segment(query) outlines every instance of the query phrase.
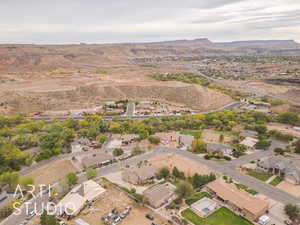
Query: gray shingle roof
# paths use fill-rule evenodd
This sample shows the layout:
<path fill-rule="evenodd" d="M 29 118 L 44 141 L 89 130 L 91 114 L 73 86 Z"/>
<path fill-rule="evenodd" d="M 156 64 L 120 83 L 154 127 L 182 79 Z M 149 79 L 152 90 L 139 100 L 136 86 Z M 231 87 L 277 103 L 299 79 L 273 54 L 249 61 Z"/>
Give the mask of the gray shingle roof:
<path fill-rule="evenodd" d="M 285 176 L 291 175 L 292 176 L 299 182 L 300 182 L 300 168 L 293 164 L 293 162 L 289 160 L 282 157 L 278 157 L 272 156 L 273 157 L 268 157 L 261 159 L 258 163 L 258 165 L 264 168 L 269 169 L 278 169 L 285 174 Z"/>

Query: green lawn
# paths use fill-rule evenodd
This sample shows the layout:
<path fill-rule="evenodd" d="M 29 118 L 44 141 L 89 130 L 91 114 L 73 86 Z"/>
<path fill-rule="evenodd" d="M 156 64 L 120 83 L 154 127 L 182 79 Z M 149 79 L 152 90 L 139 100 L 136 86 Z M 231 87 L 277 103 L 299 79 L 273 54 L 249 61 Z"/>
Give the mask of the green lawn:
<path fill-rule="evenodd" d="M 249 169 L 247 172 L 247 174 L 260 180 L 265 182 L 266 181 L 271 177 L 272 177 L 272 174 L 261 173 L 256 171 L 252 170 Z"/>
<path fill-rule="evenodd" d="M 273 179 L 270 183 L 271 185 L 276 186 L 281 182 L 284 180 L 280 177 L 278 175 L 277 177 Z"/>
<path fill-rule="evenodd" d="M 253 223 L 238 215 L 237 215 L 228 209 L 224 207 L 221 207 L 221 208 L 208 217 L 206 218 L 201 218 L 190 209 L 187 209 L 182 212 L 182 216 L 189 221 L 196 225 L 253 225 Z"/>
<path fill-rule="evenodd" d="M 205 197 L 211 198 L 212 197 L 209 193 L 205 192 L 199 192 L 201 193 L 196 193 L 190 198 L 185 201 L 185 202 L 187 205 L 191 205 L 201 199 Z"/>
<path fill-rule="evenodd" d="M 197 137 L 201 137 L 201 135 L 202 131 L 200 130 L 185 130 L 180 133 L 187 135 L 191 135 L 197 138 Z"/>
<path fill-rule="evenodd" d="M 242 189 L 253 195 L 256 195 L 258 192 L 256 190 L 248 188 L 246 185 L 236 183 L 234 184 L 238 187 L 236 188 Z"/>

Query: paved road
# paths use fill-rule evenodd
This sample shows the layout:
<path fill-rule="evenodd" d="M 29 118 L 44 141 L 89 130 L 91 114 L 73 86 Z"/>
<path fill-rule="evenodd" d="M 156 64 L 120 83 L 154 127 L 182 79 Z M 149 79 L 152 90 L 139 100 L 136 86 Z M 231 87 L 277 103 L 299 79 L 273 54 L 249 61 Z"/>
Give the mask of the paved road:
<path fill-rule="evenodd" d="M 247 92 L 254 94 L 261 97 L 266 96 L 280 100 L 284 101 L 289 102 L 296 106 L 300 106 L 300 104 L 290 99 L 285 98 L 280 96 L 277 96 L 272 93 L 262 89 L 256 88 L 248 84 L 250 83 L 247 83 L 252 81 L 248 81 L 242 82 L 241 81 L 240 86 L 237 87 L 237 85 L 233 83 L 230 83 L 230 80 L 220 79 L 216 79 L 206 75 L 198 71 L 197 66 L 198 65 L 192 64 L 187 64 L 186 66 L 194 71 L 194 73 L 205 78 L 210 81 L 213 82 L 229 87 L 242 89 Z"/>
<path fill-rule="evenodd" d="M 274 154 L 273 151 L 256 151 L 255 153 L 242 156 L 237 159 L 233 160 L 228 163 L 229 165 L 235 168 L 240 167 L 240 166 L 250 162 L 253 161 L 255 161 L 262 158 L 273 155 Z"/>
<path fill-rule="evenodd" d="M 78 120 L 83 120 L 87 117 L 83 116 L 63 116 L 61 117 L 28 117 L 28 119 L 30 119 L 34 121 L 41 121 L 39 120 L 45 121 L 58 120 L 60 121 L 65 120 L 69 118 L 72 118 Z M 136 119 L 144 119 L 154 117 L 160 118 L 173 117 L 177 117 L 182 115 L 173 114 L 165 115 L 136 115 L 128 116 L 126 112 L 125 115 L 122 115 L 118 118 L 123 119 L 129 119 L 127 118 Z M 213 112 L 217 112 L 225 109 L 229 110 L 230 109 L 236 108 L 243 104 L 245 104 L 244 103 L 237 101 L 221 107 L 217 109 L 204 112 L 200 112 L 198 113 L 204 114 L 208 114 Z M 103 118 L 106 120 L 110 120 L 114 117 L 112 116 L 104 116 Z"/>
<path fill-rule="evenodd" d="M 244 156 L 238 159 L 234 160 L 230 162 L 218 162 L 214 161 L 206 160 L 192 153 L 174 148 L 160 147 L 156 147 L 152 151 L 145 154 L 134 157 L 102 168 L 98 168 L 97 171 L 100 176 L 106 175 L 110 173 L 116 172 L 120 169 L 125 167 L 128 165 L 136 165 L 138 162 L 150 159 L 151 158 L 156 155 L 169 153 L 181 155 L 207 166 L 215 171 L 220 173 L 231 177 L 235 180 L 241 183 L 246 185 L 251 188 L 268 197 L 284 204 L 292 203 L 300 205 L 300 199 L 285 192 L 271 185 L 261 181 L 253 177 L 243 174 L 239 173 L 236 169 L 237 166 L 241 165 L 265 156 L 272 154 L 272 151 L 258 151 L 250 155 Z M 0 224 L 2 225 L 14 225 L 20 222 L 25 219 L 25 207 L 24 207 L 21 215 L 17 216 L 14 215 L 9 217 Z M 47 202 L 47 196 L 40 197 L 40 196 L 33 200 L 33 204 L 40 205 Z M 79 183 L 85 182 L 86 178 L 84 172 L 79 175 Z"/>
<path fill-rule="evenodd" d="M 239 173 L 234 166 L 234 162 L 218 162 L 206 160 L 194 154 L 189 152 L 176 149 L 170 149 L 169 147 L 168 152 L 173 153 L 179 154 L 208 166 L 218 172 L 231 177 L 235 180 L 251 188 L 268 197 L 284 204 L 292 203 L 293 204 L 300 204 L 300 199 L 285 192 L 271 185 L 261 181 L 253 177 L 243 174 Z M 254 158 L 262 156 L 260 154 L 257 156 L 247 158 L 251 160 Z M 257 152 L 252 154 L 258 154 Z"/>
<path fill-rule="evenodd" d="M 129 102 L 127 105 L 126 111 L 125 115 L 127 116 L 125 117 L 130 117 L 134 116 L 135 110 L 135 103 Z"/>

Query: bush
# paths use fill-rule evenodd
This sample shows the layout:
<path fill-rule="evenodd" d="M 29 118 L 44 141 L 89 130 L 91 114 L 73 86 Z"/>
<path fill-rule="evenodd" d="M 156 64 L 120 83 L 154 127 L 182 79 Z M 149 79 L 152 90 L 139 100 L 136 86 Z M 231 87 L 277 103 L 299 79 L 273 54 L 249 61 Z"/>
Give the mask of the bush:
<path fill-rule="evenodd" d="M 205 155 L 204 158 L 204 159 L 209 160 L 213 157 L 209 155 Z"/>
<path fill-rule="evenodd" d="M 275 152 L 281 155 L 284 155 L 285 151 L 284 150 L 280 148 L 276 148 L 275 150 L 274 148 L 274 152 Z"/>
<path fill-rule="evenodd" d="M 67 174 L 66 177 L 68 185 L 71 186 L 76 184 L 79 178 L 78 177 L 75 173 L 71 172 Z"/>
<path fill-rule="evenodd" d="M 123 149 L 119 148 L 117 148 L 113 150 L 113 154 L 114 156 L 118 156 L 123 155 L 124 152 Z"/>
<path fill-rule="evenodd" d="M 153 136 L 149 136 L 148 139 L 150 143 L 155 144 L 159 144 L 161 140 L 160 139 L 160 138 Z"/>
<path fill-rule="evenodd" d="M 224 156 L 223 158 L 228 161 L 232 160 L 230 159 L 232 158 L 228 156 Z"/>

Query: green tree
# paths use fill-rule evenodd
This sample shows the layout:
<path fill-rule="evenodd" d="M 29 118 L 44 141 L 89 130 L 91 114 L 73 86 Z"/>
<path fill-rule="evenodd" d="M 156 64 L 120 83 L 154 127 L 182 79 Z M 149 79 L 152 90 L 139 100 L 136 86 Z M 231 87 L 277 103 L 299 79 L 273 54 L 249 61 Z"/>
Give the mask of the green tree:
<path fill-rule="evenodd" d="M 255 131 L 256 131 L 260 134 L 265 134 L 267 131 L 267 127 L 265 125 L 259 124 L 254 127 Z"/>
<path fill-rule="evenodd" d="M 204 142 L 202 138 L 197 138 L 193 140 L 192 145 L 192 151 L 195 153 L 202 153 L 206 152 L 207 148 L 207 146 L 205 142 Z"/>
<path fill-rule="evenodd" d="M 212 174 L 212 173 L 208 175 L 200 175 L 196 173 L 192 178 L 192 183 L 194 187 L 195 188 L 199 188 L 208 183 L 215 180 L 216 178 L 215 174 Z"/>
<path fill-rule="evenodd" d="M 7 217 L 13 213 L 13 208 L 12 204 L 9 204 L 0 209 L 0 219 L 3 219 Z"/>
<path fill-rule="evenodd" d="M 57 219 L 56 220 L 55 216 L 51 215 L 48 215 L 46 210 L 44 210 L 40 218 L 40 224 L 43 225 L 59 225 L 59 223 Z"/>
<path fill-rule="evenodd" d="M 224 135 L 222 133 L 219 137 L 219 142 L 222 143 L 224 142 Z"/>
<path fill-rule="evenodd" d="M 138 146 L 137 146 L 133 148 L 131 152 L 131 153 L 133 156 L 142 154 L 144 151 Z"/>
<path fill-rule="evenodd" d="M 163 178 L 165 179 L 169 177 L 170 176 L 170 172 L 168 168 L 166 167 L 162 168 L 161 168 L 158 174 L 158 176 L 160 179 Z"/>
<path fill-rule="evenodd" d="M 97 141 L 101 144 L 105 143 L 107 140 L 108 139 L 107 136 L 102 135 L 98 135 L 96 138 Z"/>
<path fill-rule="evenodd" d="M 150 143 L 155 144 L 159 144 L 161 140 L 160 139 L 159 137 L 151 136 L 149 136 L 148 139 Z"/>
<path fill-rule="evenodd" d="M 30 177 L 21 177 L 20 180 L 20 185 L 26 190 L 31 190 L 31 186 L 29 185 L 34 185 L 34 179 Z"/>
<path fill-rule="evenodd" d="M 300 120 L 298 114 L 290 112 L 283 112 L 285 113 L 280 113 L 278 117 L 278 121 L 284 123 L 290 124 L 292 125 L 296 125 Z"/>
<path fill-rule="evenodd" d="M 69 186 L 75 185 L 77 182 L 79 178 L 78 177 L 75 173 L 71 172 L 67 174 L 66 177 L 67 182 Z"/>
<path fill-rule="evenodd" d="M 271 145 L 271 141 L 268 140 L 264 138 L 260 138 L 259 140 L 255 145 L 256 148 L 261 149 L 266 149 Z"/>
<path fill-rule="evenodd" d="M 96 178 L 97 176 L 97 170 L 92 168 L 88 168 L 87 170 L 86 168 L 86 175 L 89 180 L 92 179 Z"/>
<path fill-rule="evenodd" d="M 115 156 L 119 156 L 124 154 L 124 152 L 122 148 L 117 148 L 113 150 L 113 155 Z"/>
<path fill-rule="evenodd" d="M 20 179 L 20 174 L 15 172 L 9 172 L 2 174 L 0 177 L 0 183 L 3 185 L 8 185 L 9 189 L 11 189 L 15 188 L 18 183 Z"/>
<path fill-rule="evenodd" d="M 177 194 L 178 198 L 182 198 L 186 199 L 193 195 L 194 191 L 193 186 L 189 183 L 185 181 L 180 181 L 177 185 L 175 193 Z"/>
<path fill-rule="evenodd" d="M 289 217 L 292 221 L 296 221 L 295 220 L 300 218 L 300 211 L 298 207 L 295 205 L 289 204 L 285 206 L 284 210 L 285 212 Z"/>
<path fill-rule="evenodd" d="M 174 167 L 172 171 L 172 174 L 174 178 L 184 179 L 185 178 L 185 174 L 181 171 L 179 171 L 177 167 Z"/>

